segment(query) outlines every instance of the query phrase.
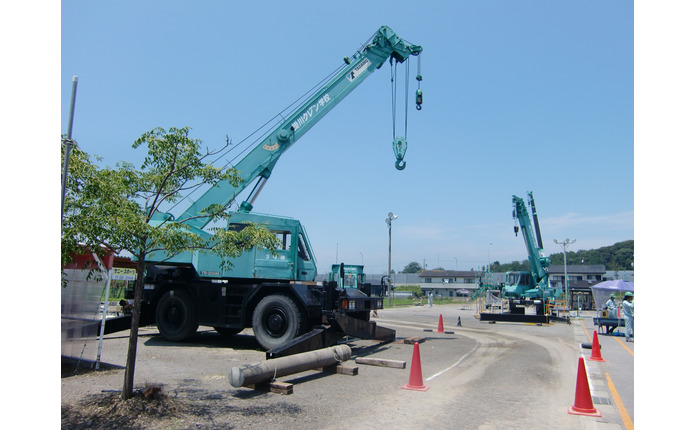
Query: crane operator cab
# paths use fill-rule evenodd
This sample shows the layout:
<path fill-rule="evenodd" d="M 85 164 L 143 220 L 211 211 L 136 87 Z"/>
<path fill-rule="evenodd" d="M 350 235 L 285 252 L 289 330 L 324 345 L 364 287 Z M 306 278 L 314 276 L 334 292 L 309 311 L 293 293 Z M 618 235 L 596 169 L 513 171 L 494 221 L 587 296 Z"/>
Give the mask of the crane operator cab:
<path fill-rule="evenodd" d="M 255 247 L 244 251 L 236 257 L 227 259 L 233 264 L 227 269 L 220 269 L 221 258 L 209 252 L 205 258 L 198 258 L 194 255 L 191 262 L 201 277 L 210 277 L 283 280 L 298 281 L 314 281 L 317 272 L 314 254 L 304 228 L 299 221 L 291 218 L 265 214 L 236 212 L 230 215 L 228 219 L 228 229 L 236 231 L 241 231 L 251 223 L 265 227 L 278 238 L 279 244 L 274 251 L 260 247 Z"/>

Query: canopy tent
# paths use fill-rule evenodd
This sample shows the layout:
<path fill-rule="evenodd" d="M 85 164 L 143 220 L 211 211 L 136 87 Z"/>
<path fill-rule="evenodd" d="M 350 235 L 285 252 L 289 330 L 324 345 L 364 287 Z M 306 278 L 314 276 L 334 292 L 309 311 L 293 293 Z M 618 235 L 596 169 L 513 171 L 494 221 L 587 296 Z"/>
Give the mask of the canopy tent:
<path fill-rule="evenodd" d="M 622 295 L 626 292 L 634 292 L 634 283 L 621 280 L 611 280 L 602 282 L 595 285 L 591 286 L 593 298 L 596 305 L 597 313 L 601 310 L 612 294 L 616 294 L 616 302 L 620 303 Z"/>

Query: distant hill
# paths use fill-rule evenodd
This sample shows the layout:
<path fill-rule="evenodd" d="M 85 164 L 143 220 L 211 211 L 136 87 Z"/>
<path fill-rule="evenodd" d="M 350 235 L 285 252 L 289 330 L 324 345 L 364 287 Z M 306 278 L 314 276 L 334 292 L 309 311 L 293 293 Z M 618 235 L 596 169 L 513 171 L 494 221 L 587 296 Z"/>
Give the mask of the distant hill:
<path fill-rule="evenodd" d="M 591 250 L 567 251 L 567 265 L 577 265 L 581 264 L 590 265 L 596 265 L 601 264 L 605 265 L 606 270 L 633 270 L 632 264 L 634 260 L 634 239 L 616 243 L 614 245 Z M 501 264 L 498 261 L 490 265 L 493 272 L 504 272 L 514 270 L 528 270 L 529 267 L 528 260 L 522 261 L 515 261 L 511 263 Z M 549 255 L 551 265 L 563 265 L 564 263 L 562 252 Z"/>

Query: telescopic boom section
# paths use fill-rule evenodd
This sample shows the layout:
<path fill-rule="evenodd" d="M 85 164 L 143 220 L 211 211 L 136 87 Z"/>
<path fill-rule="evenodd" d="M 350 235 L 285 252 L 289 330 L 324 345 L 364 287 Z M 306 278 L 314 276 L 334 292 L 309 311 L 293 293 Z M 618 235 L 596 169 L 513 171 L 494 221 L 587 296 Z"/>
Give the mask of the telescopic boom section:
<path fill-rule="evenodd" d="M 227 181 L 223 181 L 212 187 L 179 216 L 177 220 L 201 229 L 211 221 L 209 217 L 201 217 L 203 210 L 213 204 L 229 205 L 238 195 L 254 181 L 259 179 L 250 198 L 241 204 L 240 211 L 249 212 L 258 193 L 270 175 L 279 157 L 344 98 L 387 60 L 391 58 L 403 63 L 410 55 L 419 55 L 423 47 L 408 44 L 388 27 L 382 26 L 377 32 L 373 40 L 351 58 L 345 58 L 346 66 L 328 83 L 308 98 L 306 102 L 288 116 L 277 128 L 272 131 L 235 166 L 242 180 L 237 187 Z"/>
<path fill-rule="evenodd" d="M 543 249 L 543 246 L 538 217 L 532 192 L 528 192 L 529 202 L 530 207 L 532 212 L 535 228 L 538 246 L 538 248 Z"/>
<path fill-rule="evenodd" d="M 514 217 L 518 220 L 520 228 L 522 232 L 527 250 L 530 270 L 534 278 L 534 282 L 538 284 L 548 276 L 547 272 L 545 268 L 549 265 L 549 260 L 545 257 L 541 255 L 542 249 L 536 247 L 536 242 L 528 212 L 522 198 L 513 195 L 513 201 L 515 209 L 514 213 Z"/>

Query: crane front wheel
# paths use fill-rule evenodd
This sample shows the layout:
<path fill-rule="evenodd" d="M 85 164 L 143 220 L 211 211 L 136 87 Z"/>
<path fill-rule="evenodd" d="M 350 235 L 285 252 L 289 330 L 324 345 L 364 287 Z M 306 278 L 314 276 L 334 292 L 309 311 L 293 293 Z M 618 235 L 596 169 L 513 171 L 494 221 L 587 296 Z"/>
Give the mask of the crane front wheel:
<path fill-rule="evenodd" d="M 305 329 L 305 319 L 302 315 L 296 303 L 289 297 L 282 295 L 270 295 L 262 299 L 258 304 L 253 312 L 252 323 L 254 333 L 257 340 L 262 347 L 268 350 L 281 346 L 304 333 Z"/>

